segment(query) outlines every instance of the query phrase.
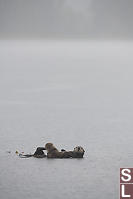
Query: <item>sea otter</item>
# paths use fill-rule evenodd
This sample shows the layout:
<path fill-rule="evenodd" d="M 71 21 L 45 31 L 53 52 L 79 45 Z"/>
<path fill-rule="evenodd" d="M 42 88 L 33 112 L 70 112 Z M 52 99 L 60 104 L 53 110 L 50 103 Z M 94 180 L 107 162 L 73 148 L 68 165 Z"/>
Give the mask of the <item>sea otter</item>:
<path fill-rule="evenodd" d="M 75 147 L 73 151 L 67 151 L 63 149 L 62 148 L 61 153 L 52 143 L 47 143 L 45 146 L 46 151 L 47 149 L 47 158 L 83 158 L 84 152 L 85 152 L 84 149 L 80 146 Z"/>
<path fill-rule="evenodd" d="M 63 149 L 61 150 L 63 153 L 64 158 L 83 158 L 84 154 L 85 151 L 84 151 L 83 147 L 79 146 L 75 147 L 73 151 L 67 151 Z"/>
<path fill-rule="evenodd" d="M 35 152 L 34 154 L 19 154 L 20 157 L 23 158 L 35 157 L 36 158 L 46 158 L 44 157 L 51 158 L 83 158 L 84 152 L 85 152 L 83 148 L 80 146 L 75 147 L 73 151 L 67 151 L 63 149 L 62 148 L 61 153 L 52 143 L 48 143 L 44 146 L 46 147 L 38 147 Z M 47 156 L 45 155 L 44 150 L 47 150 Z"/>
<path fill-rule="evenodd" d="M 45 148 L 47 151 L 47 158 L 63 158 L 63 152 L 59 152 L 57 148 L 51 143 L 47 143 L 45 146 Z"/>
<path fill-rule="evenodd" d="M 84 147 L 78 146 L 74 148 L 73 155 L 75 158 L 83 158 L 85 151 L 83 148 Z"/>

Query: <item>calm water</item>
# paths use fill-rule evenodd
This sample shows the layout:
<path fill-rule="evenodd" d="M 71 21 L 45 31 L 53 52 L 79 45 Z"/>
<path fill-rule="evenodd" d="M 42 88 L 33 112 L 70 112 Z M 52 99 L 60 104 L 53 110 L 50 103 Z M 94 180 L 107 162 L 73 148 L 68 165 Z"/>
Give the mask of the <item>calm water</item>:
<path fill-rule="evenodd" d="M 133 167 L 133 101 L 133 43 L 127 42 L 119 42 L 59 41 L 0 41 L 0 199 L 41 199 L 45 198 L 54 199 L 84 199 L 88 198 L 95 199 L 99 198 L 106 199 L 118 199 L 119 195 L 119 167 Z M 27 159 L 20 159 L 15 153 L 16 150 L 27 153 L 33 153 L 37 146 L 43 146 L 47 142 L 53 142 L 59 149 L 64 148 L 68 150 L 72 149 L 77 145 L 82 145 L 85 149 L 85 156 L 83 160 L 73 159 L 52 160 L 31 158 Z M 11 151 L 10 155 L 7 151 Z"/>

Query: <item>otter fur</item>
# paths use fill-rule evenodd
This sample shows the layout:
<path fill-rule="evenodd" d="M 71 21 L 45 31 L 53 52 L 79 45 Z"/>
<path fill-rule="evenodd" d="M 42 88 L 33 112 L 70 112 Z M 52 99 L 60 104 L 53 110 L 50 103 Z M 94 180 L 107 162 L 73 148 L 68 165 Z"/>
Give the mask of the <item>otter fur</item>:
<path fill-rule="evenodd" d="M 83 158 L 85 151 L 83 148 L 84 147 L 78 146 L 74 148 L 73 155 L 77 158 Z"/>
<path fill-rule="evenodd" d="M 60 150 L 63 152 L 63 157 L 66 158 L 83 158 L 84 154 L 85 151 L 84 151 L 83 147 L 79 146 L 78 146 L 76 147 L 75 147 L 73 151 L 65 151 L 64 149 Z"/>
<path fill-rule="evenodd" d="M 59 152 L 59 151 L 52 143 L 48 143 L 45 145 L 45 149 L 47 150 L 47 158 L 63 158 L 63 152 Z"/>
<path fill-rule="evenodd" d="M 38 147 L 35 152 L 34 154 L 19 154 L 20 157 L 23 158 L 35 157 L 36 158 L 46 158 L 44 157 L 51 158 L 83 158 L 84 152 L 85 152 L 83 148 L 80 146 L 75 147 L 73 151 L 67 151 L 63 149 L 60 152 L 52 143 L 48 143 L 45 145 L 45 149 L 44 147 Z M 47 156 L 45 155 L 44 150 L 47 150 Z"/>
<path fill-rule="evenodd" d="M 83 158 L 84 152 L 85 152 L 83 148 L 79 146 L 75 147 L 73 151 L 66 151 L 63 149 L 62 148 L 61 153 L 52 143 L 47 143 L 45 146 L 46 151 L 47 149 L 47 158 Z"/>

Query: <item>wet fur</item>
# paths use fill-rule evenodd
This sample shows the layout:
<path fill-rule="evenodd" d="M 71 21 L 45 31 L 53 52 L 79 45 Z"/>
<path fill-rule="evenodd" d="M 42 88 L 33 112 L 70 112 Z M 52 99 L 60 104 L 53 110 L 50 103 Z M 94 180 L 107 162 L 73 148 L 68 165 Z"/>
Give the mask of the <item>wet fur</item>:
<path fill-rule="evenodd" d="M 73 151 L 66 151 L 63 149 L 62 148 L 61 153 L 52 143 L 47 143 L 45 146 L 46 151 L 47 149 L 47 158 L 83 158 L 84 152 L 85 152 L 83 148 L 79 146 L 75 147 Z"/>
<path fill-rule="evenodd" d="M 45 148 L 47 151 L 47 158 L 63 158 L 63 152 L 59 152 L 57 148 L 51 143 L 47 143 L 45 146 Z"/>

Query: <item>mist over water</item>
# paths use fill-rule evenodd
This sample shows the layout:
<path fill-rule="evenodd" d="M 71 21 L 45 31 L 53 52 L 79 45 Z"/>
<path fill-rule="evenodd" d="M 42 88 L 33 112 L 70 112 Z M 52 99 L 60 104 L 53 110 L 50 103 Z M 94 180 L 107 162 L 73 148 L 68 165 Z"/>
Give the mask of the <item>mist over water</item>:
<path fill-rule="evenodd" d="M 0 38 L 3 39 L 4 38 L 9 39 L 11 38 L 16 39 L 29 39 L 52 38 L 77 38 L 100 39 L 133 39 L 133 1 L 131 0 L 122 0 L 118 1 L 114 0 L 71 0 L 37 0 L 0 0 Z"/>
<path fill-rule="evenodd" d="M 105 199 L 117 199 L 119 196 L 119 167 L 132 167 L 133 163 L 132 155 L 133 105 L 133 80 L 132 76 L 133 72 L 133 44 L 132 40 L 133 36 L 133 0 L 128 0 L 39 0 L 0 0 L 0 199 L 48 199 L 82 199 L 96 199 L 100 198 Z M 83 159 L 38 159 L 34 158 L 22 159 L 18 157 L 15 151 L 27 153 L 34 153 L 37 146 L 43 146 L 48 142 L 53 142 L 58 149 L 73 150 L 74 146 L 81 145 L 85 150 L 85 155 Z"/>
<path fill-rule="evenodd" d="M 0 98 L 0 157 L 1 161 L 0 168 L 0 191 L 2 199 L 28 198 L 46 198 L 55 199 L 53 198 L 66 199 L 70 198 L 77 199 L 86 198 L 97 199 L 100 195 L 104 199 L 115 199 L 119 197 L 119 168 L 124 166 L 131 167 L 133 163 L 132 156 L 132 134 L 133 100 L 132 87 L 133 83 L 132 72 L 133 59 L 132 55 L 133 49 L 133 42 L 118 42 L 110 41 L 106 42 L 86 41 L 48 41 L 43 40 L 37 41 L 3 41 L 0 42 L 0 89 L 1 93 Z M 27 153 L 33 153 L 37 146 L 43 146 L 47 142 L 53 142 L 60 149 L 72 150 L 77 145 L 82 145 L 85 149 L 85 157 L 81 160 L 74 159 L 60 160 L 34 159 L 36 158 L 20 159 L 15 153 L 16 150 Z M 10 155 L 7 151 L 11 151 Z"/>

